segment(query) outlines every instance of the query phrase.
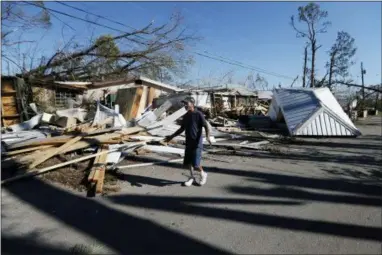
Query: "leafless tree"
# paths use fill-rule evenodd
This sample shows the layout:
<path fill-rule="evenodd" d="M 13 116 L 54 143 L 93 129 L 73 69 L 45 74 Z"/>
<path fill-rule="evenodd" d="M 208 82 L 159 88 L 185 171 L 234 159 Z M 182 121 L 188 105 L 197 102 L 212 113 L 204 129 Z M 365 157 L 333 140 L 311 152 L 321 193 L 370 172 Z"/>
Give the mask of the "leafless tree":
<path fill-rule="evenodd" d="M 29 71 L 26 75 L 40 77 L 50 73 L 60 77 L 80 79 L 99 79 L 103 77 L 122 76 L 128 74 L 145 72 L 155 74 L 164 77 L 170 71 L 176 72 L 183 67 L 191 63 L 192 59 L 185 52 L 185 48 L 188 44 L 196 41 L 201 38 L 187 34 L 185 29 L 180 29 L 182 18 L 178 13 L 173 15 L 169 23 L 163 25 L 157 26 L 151 23 L 140 29 L 115 36 L 105 35 L 98 37 L 95 41 L 84 47 L 75 46 L 70 44 L 51 56 L 39 67 Z M 133 47 L 122 50 L 122 44 L 128 44 Z M 109 66 L 105 71 L 105 62 Z M 99 71 L 94 72 L 95 68 Z"/>
<path fill-rule="evenodd" d="M 327 28 L 331 23 L 323 20 L 328 17 L 328 12 L 321 10 L 319 5 L 315 3 L 310 3 L 305 6 L 298 7 L 298 21 L 306 25 L 307 29 L 304 30 L 296 27 L 294 15 L 291 18 L 291 25 L 296 32 L 297 32 L 296 36 L 299 38 L 308 38 L 309 45 L 311 50 L 311 62 L 310 85 L 311 87 L 315 87 L 315 67 L 316 51 L 322 46 L 317 44 L 317 38 L 318 34 L 325 33 L 327 32 Z"/>

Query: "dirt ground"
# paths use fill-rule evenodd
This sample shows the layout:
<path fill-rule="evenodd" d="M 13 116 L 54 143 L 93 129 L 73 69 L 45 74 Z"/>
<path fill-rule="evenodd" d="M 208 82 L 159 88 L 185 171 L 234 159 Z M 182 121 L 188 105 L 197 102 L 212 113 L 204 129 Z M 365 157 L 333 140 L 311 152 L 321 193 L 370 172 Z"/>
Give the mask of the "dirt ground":
<path fill-rule="evenodd" d="M 187 179 L 188 172 L 180 168 L 182 163 L 121 170 L 113 174 L 113 178 L 118 179 L 120 191 L 89 199 L 85 193 L 51 181 L 62 177 L 64 171 L 71 172 L 68 183 L 78 182 L 83 177 L 75 167 L 50 173 L 44 177 L 18 182 L 2 187 L 2 251 L 11 253 L 20 252 L 56 253 L 60 252 L 111 253 L 121 254 L 132 253 L 242 253 L 377 254 L 381 254 L 382 215 L 381 211 L 382 201 L 382 141 L 381 118 L 371 118 L 357 124 L 363 135 L 357 138 L 302 139 L 279 145 L 281 152 L 257 152 L 249 156 L 227 155 L 211 155 L 215 160 L 204 160 L 205 168 L 209 174 L 207 186 L 182 187 L 181 183 Z M 161 158 L 154 155 L 139 156 L 141 162 Z M 77 168 L 87 168 L 85 163 Z"/>

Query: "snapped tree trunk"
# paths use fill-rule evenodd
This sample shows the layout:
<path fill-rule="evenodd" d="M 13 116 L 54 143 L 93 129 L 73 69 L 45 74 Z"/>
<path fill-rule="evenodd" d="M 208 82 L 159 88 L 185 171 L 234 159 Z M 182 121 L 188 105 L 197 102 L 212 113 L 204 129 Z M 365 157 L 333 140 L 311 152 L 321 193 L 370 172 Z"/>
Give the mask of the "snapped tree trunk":
<path fill-rule="evenodd" d="M 315 87 L 315 82 L 314 78 L 315 76 L 314 72 L 315 68 L 315 61 L 316 47 L 316 43 L 317 42 L 313 41 L 311 47 L 312 54 L 311 67 L 310 83 L 310 87 L 313 88 Z"/>
<path fill-rule="evenodd" d="M 304 59 L 303 74 L 303 78 L 302 76 L 303 82 L 303 86 L 305 89 L 306 84 L 306 80 L 307 66 L 307 50 L 308 46 L 305 46 L 304 53 Z"/>
<path fill-rule="evenodd" d="M 333 70 L 335 57 L 335 53 L 334 52 L 331 56 L 329 71 L 329 75 L 328 86 L 331 91 L 332 89 L 332 84 Z"/>

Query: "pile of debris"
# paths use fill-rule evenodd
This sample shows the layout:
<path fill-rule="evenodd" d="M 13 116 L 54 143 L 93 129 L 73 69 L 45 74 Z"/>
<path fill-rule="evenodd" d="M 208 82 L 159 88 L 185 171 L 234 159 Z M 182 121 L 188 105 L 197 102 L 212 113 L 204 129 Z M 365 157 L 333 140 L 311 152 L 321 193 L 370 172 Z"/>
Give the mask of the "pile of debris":
<path fill-rule="evenodd" d="M 171 135 L 180 127 L 178 122 L 186 112 L 185 108 L 179 104 L 182 98 L 172 97 L 157 106 L 145 108 L 142 114 L 130 114 L 132 107 L 123 105 L 121 115 L 118 103 L 112 109 L 97 102 L 95 113 L 81 108 L 73 108 L 57 111 L 53 114 L 41 113 L 35 105 L 30 105 L 36 115 L 24 123 L 8 126 L 3 132 L 1 141 L 2 165 L 2 184 L 33 176 L 40 175 L 46 179 L 56 181 L 80 189 L 86 189 L 91 193 L 102 193 L 106 190 L 118 190 L 118 170 L 151 165 L 167 162 L 179 162 L 183 160 L 185 136 L 179 136 L 168 143 L 164 143 L 164 137 Z M 207 146 L 204 150 L 204 158 L 215 160 L 205 154 L 218 154 L 255 155 L 254 149 L 275 153 L 275 143 L 284 136 L 308 136 L 315 137 L 342 136 L 346 137 L 360 135 L 359 131 L 344 112 L 327 87 L 319 89 L 276 89 L 267 116 L 247 115 L 235 120 L 219 116 L 209 120 L 210 124 L 212 146 Z M 176 155 L 161 161 L 135 164 L 137 157 L 147 153 Z M 131 164 L 123 165 L 128 159 Z"/>
<path fill-rule="evenodd" d="M 63 183 L 81 190 L 87 189 L 91 193 L 103 193 L 105 182 L 109 182 L 107 190 L 116 185 L 116 178 L 112 177 L 113 170 L 151 165 L 166 162 L 177 162 L 183 160 L 185 136 L 181 136 L 174 139 L 168 144 L 163 142 L 165 137 L 176 131 L 179 127 L 176 121 L 187 112 L 183 106 L 171 114 L 167 114 L 173 103 L 167 101 L 159 107 L 153 110 L 148 109 L 137 119 L 126 120 L 119 112 L 118 104 L 113 110 L 97 102 L 96 114 L 90 115 L 85 109 L 75 108 L 58 111 L 54 114 L 40 113 L 32 103 L 31 107 L 35 110 L 36 115 L 24 123 L 9 126 L 2 136 L 2 146 L 3 184 L 33 176 L 40 175 L 47 179 Z M 229 132 L 211 127 L 213 147 L 220 147 L 220 150 L 212 149 L 205 151 L 212 153 L 227 151 L 227 148 L 236 149 L 259 149 L 264 143 L 220 143 L 224 141 L 239 137 Z M 177 156 L 162 161 L 140 164 L 120 165 L 126 159 L 132 159 L 145 153 L 171 154 Z M 205 137 L 203 142 L 207 143 Z"/>

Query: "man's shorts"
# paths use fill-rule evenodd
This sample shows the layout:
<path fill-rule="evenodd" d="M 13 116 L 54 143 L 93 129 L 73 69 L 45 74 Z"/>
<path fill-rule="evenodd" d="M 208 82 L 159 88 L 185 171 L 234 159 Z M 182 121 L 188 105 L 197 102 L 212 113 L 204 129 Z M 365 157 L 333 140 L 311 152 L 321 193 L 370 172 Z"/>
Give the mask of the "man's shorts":
<path fill-rule="evenodd" d="M 194 166 L 192 167 L 197 168 L 200 166 L 202 155 L 202 148 L 187 148 L 187 146 L 185 150 L 184 163 L 183 161 L 184 166 Z"/>

